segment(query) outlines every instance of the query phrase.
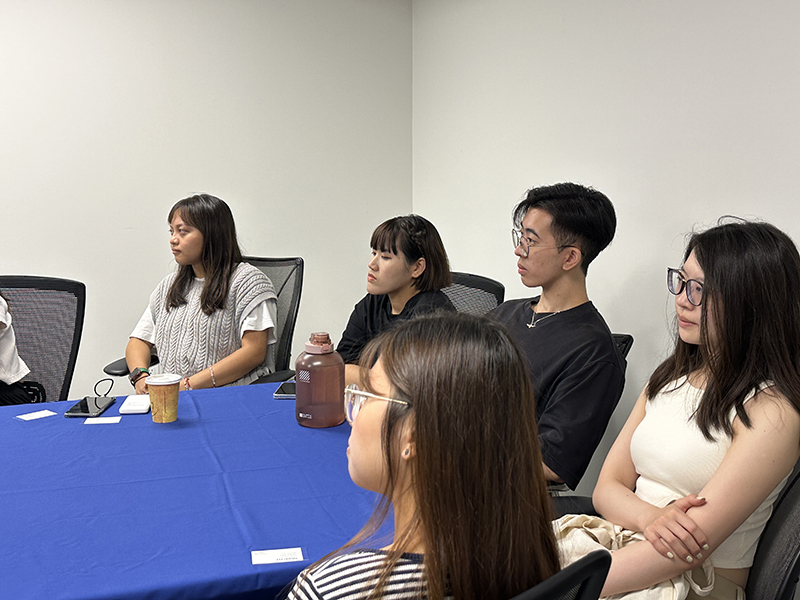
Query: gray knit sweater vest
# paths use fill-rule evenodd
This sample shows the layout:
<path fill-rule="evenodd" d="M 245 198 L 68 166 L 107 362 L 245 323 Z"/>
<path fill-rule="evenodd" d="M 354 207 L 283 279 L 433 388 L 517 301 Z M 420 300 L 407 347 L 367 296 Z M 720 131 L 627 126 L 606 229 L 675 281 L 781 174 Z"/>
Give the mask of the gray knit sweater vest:
<path fill-rule="evenodd" d="M 178 273 L 174 273 L 162 280 L 151 297 L 151 309 L 155 323 L 155 342 L 163 372 L 174 373 L 183 376 L 190 376 L 207 368 L 228 355 L 241 348 L 240 328 L 245 317 L 262 301 L 277 298 L 272 283 L 260 270 L 244 261 L 238 265 L 231 277 L 230 287 L 224 308 L 207 315 L 201 310 L 200 297 L 205 281 L 201 279 L 194 279 L 185 294 L 186 304 L 167 310 L 166 300 L 169 289 Z M 264 362 L 255 370 L 229 385 L 247 384 L 270 371 L 268 366 L 273 364 L 274 344 L 270 344 Z"/>

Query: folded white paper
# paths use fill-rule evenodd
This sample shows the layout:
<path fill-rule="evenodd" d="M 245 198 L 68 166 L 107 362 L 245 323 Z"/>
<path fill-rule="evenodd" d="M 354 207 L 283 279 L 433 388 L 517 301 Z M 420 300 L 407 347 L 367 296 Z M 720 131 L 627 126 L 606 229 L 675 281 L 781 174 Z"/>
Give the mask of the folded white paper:
<path fill-rule="evenodd" d="M 304 561 L 302 548 L 301 547 L 291 548 L 251 551 L 251 559 L 253 565 L 262 564 L 271 564 Z"/>
<path fill-rule="evenodd" d="M 86 418 L 83 424 L 112 424 L 119 423 L 122 417 L 120 416 L 113 417 L 102 417 Z"/>
<path fill-rule="evenodd" d="M 28 421 L 50 416 L 56 415 L 58 413 L 45 409 L 34 412 L 15 416 L 17 418 L 26 421 Z"/>

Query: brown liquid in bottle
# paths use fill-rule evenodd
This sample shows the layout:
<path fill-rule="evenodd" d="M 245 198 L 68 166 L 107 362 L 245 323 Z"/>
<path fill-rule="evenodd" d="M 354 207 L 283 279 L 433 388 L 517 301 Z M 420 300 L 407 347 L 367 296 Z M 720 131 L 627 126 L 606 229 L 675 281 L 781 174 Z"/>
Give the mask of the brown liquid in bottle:
<path fill-rule="evenodd" d="M 344 390 L 344 362 L 340 355 L 334 351 L 330 337 L 327 332 L 312 333 L 306 345 L 306 351 L 299 356 L 295 364 L 296 378 L 296 419 L 300 425 L 313 428 L 330 427 L 341 424 L 344 420 L 343 394 Z"/>

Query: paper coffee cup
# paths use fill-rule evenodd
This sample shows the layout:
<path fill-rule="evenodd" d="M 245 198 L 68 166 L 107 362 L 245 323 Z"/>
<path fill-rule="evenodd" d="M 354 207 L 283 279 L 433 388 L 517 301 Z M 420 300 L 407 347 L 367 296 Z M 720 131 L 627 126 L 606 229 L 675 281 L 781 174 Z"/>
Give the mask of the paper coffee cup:
<path fill-rule="evenodd" d="M 179 387 L 181 379 L 180 375 L 164 373 L 165 374 L 151 375 L 144 379 L 148 387 L 153 422 L 158 423 L 167 423 L 174 422 L 177 418 L 177 414 L 179 391 Z"/>

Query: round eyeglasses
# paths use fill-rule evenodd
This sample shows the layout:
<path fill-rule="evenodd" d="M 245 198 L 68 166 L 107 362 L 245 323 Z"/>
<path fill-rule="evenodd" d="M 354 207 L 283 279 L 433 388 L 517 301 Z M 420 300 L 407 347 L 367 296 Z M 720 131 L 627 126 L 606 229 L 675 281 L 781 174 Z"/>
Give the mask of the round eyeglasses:
<path fill-rule="evenodd" d="M 527 258 L 532 249 L 557 249 L 559 252 L 565 248 L 572 246 L 570 245 L 559 245 L 551 246 L 539 245 L 536 241 L 524 236 L 523 231 L 516 229 L 512 229 L 511 232 L 514 248 L 521 247 L 523 257 Z"/>
<path fill-rule="evenodd" d="M 667 268 L 667 287 L 670 293 L 677 296 L 685 289 L 687 300 L 694 306 L 700 306 L 702 303 L 703 283 L 693 279 L 686 279 L 679 269 Z"/>
<path fill-rule="evenodd" d="M 360 410 L 366 402 L 368 398 L 409 406 L 411 406 L 410 402 L 403 400 L 399 400 L 376 395 L 360 390 L 356 384 L 349 384 L 344 391 L 344 404 L 345 416 L 348 422 L 352 424 L 356 418 Z"/>

